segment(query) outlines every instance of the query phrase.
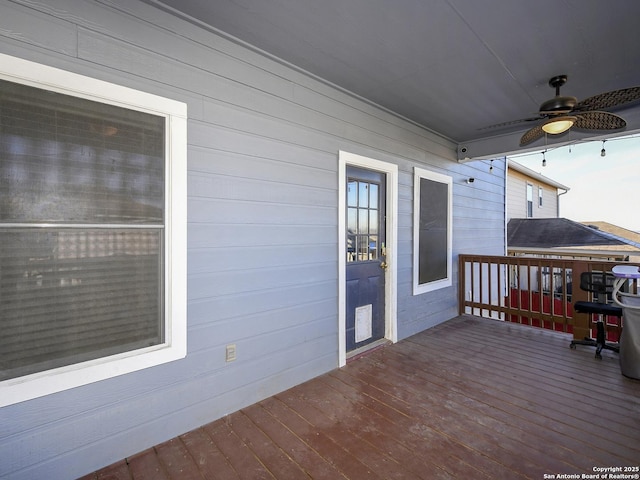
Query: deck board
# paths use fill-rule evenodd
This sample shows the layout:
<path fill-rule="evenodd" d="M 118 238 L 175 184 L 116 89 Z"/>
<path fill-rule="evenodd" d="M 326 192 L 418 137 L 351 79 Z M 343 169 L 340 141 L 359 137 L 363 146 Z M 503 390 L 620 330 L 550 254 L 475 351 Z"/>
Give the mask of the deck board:
<path fill-rule="evenodd" d="M 209 480 L 237 480 L 240 478 L 229 462 L 224 454 L 218 449 L 213 440 L 204 430 L 203 428 L 199 428 L 180 437 L 196 463 L 203 478 Z"/>
<path fill-rule="evenodd" d="M 168 480 L 170 477 L 166 474 L 155 449 L 149 449 L 127 460 L 131 477 L 130 478 L 137 480 Z"/>
<path fill-rule="evenodd" d="M 121 479 L 163 478 L 172 479 L 405 479 L 540 479 L 546 474 L 590 474 L 594 467 L 640 466 L 640 381 L 626 378 L 620 372 L 616 353 L 604 351 L 602 360 L 595 360 L 593 348 L 580 346 L 575 350 L 569 349 L 570 335 L 466 315 L 458 317 L 401 342 L 375 350 L 338 369 L 85 477 Z"/>

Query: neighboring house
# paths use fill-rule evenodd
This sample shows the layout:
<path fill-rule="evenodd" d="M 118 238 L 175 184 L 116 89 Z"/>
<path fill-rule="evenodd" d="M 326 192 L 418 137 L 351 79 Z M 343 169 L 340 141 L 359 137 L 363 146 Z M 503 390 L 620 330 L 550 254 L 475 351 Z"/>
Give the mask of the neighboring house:
<path fill-rule="evenodd" d="M 508 163 L 507 188 L 507 220 L 514 218 L 550 218 L 559 217 L 559 208 L 560 196 L 568 192 L 569 187 L 544 176 L 510 159 Z"/>
<path fill-rule="evenodd" d="M 593 221 L 589 222 L 581 222 L 591 228 L 592 228 L 613 236 L 622 240 L 627 246 L 622 250 L 627 253 L 627 258 L 629 262 L 640 263 L 640 233 L 602 221 Z"/>
<path fill-rule="evenodd" d="M 605 222 L 586 222 L 580 223 L 559 217 L 561 196 L 569 191 L 568 187 L 542 175 L 510 159 L 507 168 L 507 251 L 509 255 L 529 254 L 564 257 L 592 257 L 634 261 L 640 253 L 640 234 L 616 226 Z"/>
<path fill-rule="evenodd" d="M 588 259 L 627 262 L 640 262 L 640 242 L 627 238 L 607 232 L 598 228 L 564 218 L 531 219 L 527 218 L 521 219 L 513 218 L 508 222 L 507 233 L 508 255 L 518 256 L 523 255 L 549 258 Z M 557 291 L 564 282 L 559 273 L 553 273 L 554 279 L 551 279 L 552 272 L 544 267 L 539 277 L 537 267 L 532 268 L 521 268 L 516 275 L 515 268 L 511 275 L 512 281 L 510 287 L 528 289 L 534 292 Z M 623 233 L 615 226 L 601 222 L 610 229 Z M 565 280 L 569 285 L 572 281 L 570 274 Z M 571 294 L 571 284 L 567 291 Z"/>
<path fill-rule="evenodd" d="M 340 366 L 363 347 L 401 339 L 457 316 L 457 254 L 503 255 L 505 248 L 505 163 L 458 162 L 455 143 L 284 64 L 142 2 L 101 2 L 78 0 L 60 8 L 24 0 L 0 5 L 0 113 L 3 119 L 0 142 L 0 478 L 76 478 Z M 360 278 L 375 279 L 376 289 L 361 288 Z"/>
<path fill-rule="evenodd" d="M 530 169 L 509 159 L 507 177 L 507 254 L 559 258 L 594 258 L 615 261 L 636 261 L 640 252 L 639 234 L 634 240 L 632 233 L 601 222 L 602 228 L 596 227 L 597 221 L 587 225 L 564 218 L 559 218 L 560 198 L 569 188 Z M 518 275 L 512 274 L 512 279 L 519 278 L 520 287 L 527 287 L 537 292 L 545 289 L 545 285 L 538 285 L 538 276 L 524 269 Z M 550 280 L 548 271 L 542 271 L 542 282 L 549 284 Z M 559 284 L 562 279 L 555 279 Z"/>
<path fill-rule="evenodd" d="M 513 219 L 508 222 L 507 235 L 508 251 L 510 255 L 532 254 L 572 258 L 585 257 L 602 258 L 621 261 L 634 261 L 640 254 L 640 244 L 637 233 L 634 240 L 585 224 L 562 218 L 532 219 Z M 622 234 L 624 230 L 603 222 L 598 222 Z M 625 231 L 630 235 L 634 232 Z"/>
<path fill-rule="evenodd" d="M 532 253 L 540 249 L 553 250 L 559 248 L 565 253 L 570 249 L 576 253 L 589 251 L 596 256 L 612 254 L 612 258 L 621 259 L 631 255 L 630 261 L 635 261 L 635 253 L 640 245 L 640 233 L 636 232 L 602 221 L 576 222 L 559 217 L 561 196 L 567 193 L 570 188 L 510 159 L 507 164 L 507 200 L 508 246 L 510 253 L 525 252 Z"/>

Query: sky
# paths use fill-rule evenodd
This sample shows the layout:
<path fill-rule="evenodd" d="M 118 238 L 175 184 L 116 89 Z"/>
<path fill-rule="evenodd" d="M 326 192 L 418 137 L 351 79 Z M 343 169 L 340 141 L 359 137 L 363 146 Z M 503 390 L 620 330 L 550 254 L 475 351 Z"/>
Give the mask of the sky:
<path fill-rule="evenodd" d="M 544 153 L 546 160 L 546 167 L 542 165 L 544 146 L 539 152 L 521 155 L 512 155 L 508 158 L 570 188 L 568 192 L 560 197 L 560 216 L 576 221 L 605 221 L 640 233 L 640 134 L 606 140 L 604 144 L 607 156 L 601 157 L 602 141 L 594 141 L 556 148 L 552 147 Z"/>

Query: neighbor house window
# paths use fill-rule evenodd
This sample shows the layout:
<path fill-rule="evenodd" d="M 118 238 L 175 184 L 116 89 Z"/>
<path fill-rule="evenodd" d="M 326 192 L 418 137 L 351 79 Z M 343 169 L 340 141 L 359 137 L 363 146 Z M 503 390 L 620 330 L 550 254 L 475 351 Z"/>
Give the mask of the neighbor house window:
<path fill-rule="evenodd" d="M 543 189 L 544 188 L 540 187 L 538 189 L 538 206 L 541 207 L 543 206 Z"/>
<path fill-rule="evenodd" d="M 9 57 L 0 57 L 0 332 L 0 404 L 13 403 L 179 358 L 185 355 L 184 270 L 176 262 L 184 262 L 184 218 L 184 164 L 186 108 L 184 104 Z"/>
<path fill-rule="evenodd" d="M 533 187 L 531 184 L 527 184 L 526 187 L 526 200 L 527 214 L 527 218 L 532 218 L 533 216 Z"/>
<path fill-rule="evenodd" d="M 413 291 L 415 295 L 452 285 L 452 178 L 448 176 L 415 167 L 414 176 L 414 246 Z"/>

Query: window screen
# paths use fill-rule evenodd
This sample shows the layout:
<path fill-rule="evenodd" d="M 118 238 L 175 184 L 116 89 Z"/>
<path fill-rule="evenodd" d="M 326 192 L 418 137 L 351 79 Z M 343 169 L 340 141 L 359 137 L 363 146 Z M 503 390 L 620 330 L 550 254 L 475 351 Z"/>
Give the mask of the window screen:
<path fill-rule="evenodd" d="M 165 117 L 159 116 L 0 80 L 0 381 L 162 343 L 165 335 L 163 306 L 165 193 Z"/>
<path fill-rule="evenodd" d="M 451 177 L 416 168 L 414 177 L 414 266 L 414 294 L 424 293 L 451 285 L 452 273 L 452 181 Z"/>
<path fill-rule="evenodd" d="M 447 237 L 448 227 L 447 223 L 448 217 L 448 186 L 440 182 L 430 180 L 425 178 L 420 178 L 420 185 L 419 258 L 419 284 L 441 280 L 447 277 Z"/>

